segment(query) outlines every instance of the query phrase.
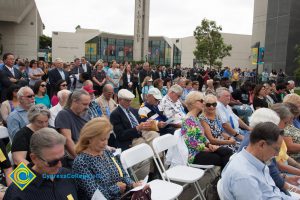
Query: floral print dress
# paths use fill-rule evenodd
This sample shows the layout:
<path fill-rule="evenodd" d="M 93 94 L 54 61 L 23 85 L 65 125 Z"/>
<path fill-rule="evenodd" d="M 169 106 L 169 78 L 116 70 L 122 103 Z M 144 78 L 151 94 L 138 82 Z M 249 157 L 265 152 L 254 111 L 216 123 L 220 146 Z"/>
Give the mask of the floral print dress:
<path fill-rule="evenodd" d="M 204 150 L 205 146 L 208 141 L 206 137 L 204 135 L 204 130 L 200 123 L 199 118 L 193 116 L 189 116 L 189 117 L 183 120 L 181 131 L 181 135 L 183 136 L 186 146 L 187 145 L 189 153 L 188 157 L 188 161 L 189 163 L 193 163 L 195 157 L 198 153 L 199 152 Z"/>

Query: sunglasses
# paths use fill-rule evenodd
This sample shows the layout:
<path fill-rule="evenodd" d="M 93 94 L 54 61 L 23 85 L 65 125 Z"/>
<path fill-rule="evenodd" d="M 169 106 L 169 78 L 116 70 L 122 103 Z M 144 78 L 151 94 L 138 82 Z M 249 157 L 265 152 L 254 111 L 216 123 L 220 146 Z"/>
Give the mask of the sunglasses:
<path fill-rule="evenodd" d="M 24 97 L 31 98 L 35 97 L 35 95 L 30 95 L 26 96 L 22 96 Z"/>
<path fill-rule="evenodd" d="M 59 86 L 66 87 L 67 85 L 67 84 L 63 84 Z"/>
<path fill-rule="evenodd" d="M 56 159 L 51 161 L 47 161 L 44 159 L 40 157 L 39 158 L 46 163 L 48 163 L 46 164 L 50 167 L 53 167 L 57 165 L 58 163 L 63 161 L 65 157 L 64 155 L 62 158 Z"/>
<path fill-rule="evenodd" d="M 216 107 L 217 105 L 217 103 L 215 102 L 213 103 L 207 103 L 206 104 L 205 103 L 206 107 L 212 107 L 210 106 Z"/>
<path fill-rule="evenodd" d="M 46 85 L 45 84 L 41 84 L 40 87 L 46 87 Z"/>

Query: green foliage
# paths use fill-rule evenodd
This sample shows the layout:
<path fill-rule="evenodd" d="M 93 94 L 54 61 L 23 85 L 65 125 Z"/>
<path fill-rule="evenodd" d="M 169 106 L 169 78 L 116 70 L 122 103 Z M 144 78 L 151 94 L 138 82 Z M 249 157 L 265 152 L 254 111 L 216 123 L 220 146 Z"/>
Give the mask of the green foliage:
<path fill-rule="evenodd" d="M 230 56 L 230 51 L 232 50 L 232 46 L 224 43 L 222 36 L 220 32 L 223 28 L 221 26 L 217 26 L 215 21 L 211 21 L 206 19 L 203 19 L 200 26 L 197 26 L 194 32 L 194 36 L 196 40 L 196 48 L 193 52 L 197 60 L 206 65 L 209 65 L 210 67 L 215 66 L 219 67 L 222 66 L 222 59 L 227 56 Z"/>
<path fill-rule="evenodd" d="M 43 35 L 41 36 L 40 37 L 39 43 L 40 49 L 48 49 L 49 47 L 52 48 L 52 38 L 45 35 Z"/>

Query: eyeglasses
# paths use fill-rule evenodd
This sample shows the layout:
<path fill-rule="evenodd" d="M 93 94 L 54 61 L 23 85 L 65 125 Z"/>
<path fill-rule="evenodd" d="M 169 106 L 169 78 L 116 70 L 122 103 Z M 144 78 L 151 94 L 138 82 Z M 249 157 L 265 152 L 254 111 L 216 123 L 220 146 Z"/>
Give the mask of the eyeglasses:
<path fill-rule="evenodd" d="M 24 97 L 31 98 L 35 97 L 34 93 L 33 95 L 23 96 Z"/>
<path fill-rule="evenodd" d="M 66 87 L 67 85 L 67 84 L 63 84 L 59 86 Z"/>
<path fill-rule="evenodd" d="M 64 156 L 61 158 L 50 161 L 46 161 L 46 160 L 39 156 L 38 156 L 40 159 L 46 163 L 48 163 L 46 164 L 50 167 L 54 167 L 55 166 L 66 157 Z"/>
<path fill-rule="evenodd" d="M 46 85 L 45 84 L 41 84 L 40 87 L 46 87 Z"/>
<path fill-rule="evenodd" d="M 279 148 L 277 147 L 272 146 L 272 143 L 268 142 L 266 142 L 268 146 L 272 148 L 277 154 L 280 152 L 280 146 Z"/>
<path fill-rule="evenodd" d="M 212 107 L 210 106 L 216 107 L 217 105 L 217 103 L 215 102 L 213 103 L 207 103 L 206 104 L 205 103 L 206 107 Z"/>

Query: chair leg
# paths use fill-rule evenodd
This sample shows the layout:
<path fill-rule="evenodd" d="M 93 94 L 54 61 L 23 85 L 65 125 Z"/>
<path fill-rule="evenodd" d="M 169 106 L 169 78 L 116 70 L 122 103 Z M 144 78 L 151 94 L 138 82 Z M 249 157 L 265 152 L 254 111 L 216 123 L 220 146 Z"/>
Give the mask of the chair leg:
<path fill-rule="evenodd" d="M 195 184 L 198 189 L 199 193 L 199 195 L 200 199 L 205 200 L 206 200 L 203 192 L 205 191 L 203 190 L 202 190 L 197 180 L 195 183 Z"/>

